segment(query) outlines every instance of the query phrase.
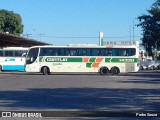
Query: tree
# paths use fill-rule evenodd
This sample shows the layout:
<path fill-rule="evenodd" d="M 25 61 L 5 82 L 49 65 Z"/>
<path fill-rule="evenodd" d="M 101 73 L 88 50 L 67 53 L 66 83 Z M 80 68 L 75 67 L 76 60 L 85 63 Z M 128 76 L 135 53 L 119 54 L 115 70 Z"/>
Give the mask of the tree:
<path fill-rule="evenodd" d="M 160 0 L 156 0 L 156 2 L 151 6 L 150 10 L 147 10 L 148 14 L 144 14 L 138 17 L 140 23 L 137 25 L 140 26 L 142 28 L 143 34 L 142 33 L 143 37 L 141 40 L 142 40 L 142 44 L 148 53 L 149 56 L 153 56 L 151 57 L 154 58 L 154 51 L 159 50 L 160 50 Z"/>
<path fill-rule="evenodd" d="M 0 32 L 9 32 L 11 34 L 17 35 L 19 36 L 22 32 L 23 34 L 23 30 L 22 19 L 20 15 L 13 12 L 14 11 L 0 10 Z"/>

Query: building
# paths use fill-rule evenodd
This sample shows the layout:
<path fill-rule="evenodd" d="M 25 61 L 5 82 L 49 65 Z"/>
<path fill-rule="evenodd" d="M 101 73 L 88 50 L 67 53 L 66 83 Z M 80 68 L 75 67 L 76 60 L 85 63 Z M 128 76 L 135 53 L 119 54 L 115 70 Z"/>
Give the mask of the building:
<path fill-rule="evenodd" d="M 35 40 L 22 37 L 6 33 L 0 32 L 0 47 L 28 47 L 40 45 L 49 45 L 51 44 L 47 43 Z"/>

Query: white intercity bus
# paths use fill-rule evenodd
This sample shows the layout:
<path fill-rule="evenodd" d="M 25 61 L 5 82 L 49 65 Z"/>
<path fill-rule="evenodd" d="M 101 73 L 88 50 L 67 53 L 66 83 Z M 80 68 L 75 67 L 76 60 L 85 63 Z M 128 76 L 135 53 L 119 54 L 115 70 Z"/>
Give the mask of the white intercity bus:
<path fill-rule="evenodd" d="M 104 45 L 105 46 L 87 45 L 82 44 L 78 45 L 74 44 L 66 46 L 35 46 L 30 48 L 27 54 L 26 59 L 26 72 L 40 72 L 44 74 L 45 75 L 47 75 L 51 73 L 62 73 L 67 72 L 74 73 L 72 72 L 87 73 L 92 73 L 94 72 L 99 73 L 103 75 L 111 73 L 112 74 L 117 74 L 123 72 L 137 72 L 139 69 L 139 64 L 138 59 L 139 53 L 139 49 L 136 43 L 137 42 L 125 42 L 120 44 L 115 42 L 109 42 Z"/>
<path fill-rule="evenodd" d="M 0 48 L 0 71 L 25 71 L 25 60 L 26 62 L 25 55 L 26 55 L 29 48 L 19 47 L 3 47 L 5 48 Z"/>

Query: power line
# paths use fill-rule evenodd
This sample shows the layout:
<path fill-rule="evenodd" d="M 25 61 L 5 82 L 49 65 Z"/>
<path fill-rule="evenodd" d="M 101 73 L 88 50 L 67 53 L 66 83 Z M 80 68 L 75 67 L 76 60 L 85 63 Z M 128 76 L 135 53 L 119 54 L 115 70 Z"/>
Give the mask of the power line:
<path fill-rule="evenodd" d="M 41 37 L 45 37 L 56 38 L 61 39 L 65 38 L 74 39 L 78 38 L 81 39 L 90 39 L 97 38 L 95 39 L 99 38 L 99 36 L 95 37 L 97 36 L 83 36 L 85 37 L 81 36 L 83 37 L 75 36 L 76 37 L 70 36 L 53 36 L 41 35 Z M 130 38 L 130 36 L 105 36 L 107 37 L 104 36 L 103 38 Z M 31 36 L 34 37 L 40 37 L 38 36 Z M 140 36 L 133 36 L 136 37 L 142 37 Z"/>

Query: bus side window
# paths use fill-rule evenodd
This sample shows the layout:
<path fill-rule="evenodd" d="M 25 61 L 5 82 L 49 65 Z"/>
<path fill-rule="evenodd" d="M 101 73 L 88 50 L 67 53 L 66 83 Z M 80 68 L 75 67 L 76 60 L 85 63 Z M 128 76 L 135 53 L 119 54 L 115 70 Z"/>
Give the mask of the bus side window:
<path fill-rule="evenodd" d="M 112 50 L 109 50 L 108 52 L 108 56 L 112 56 Z"/>
<path fill-rule="evenodd" d="M 0 56 L 3 56 L 3 50 L 0 50 Z"/>
<path fill-rule="evenodd" d="M 42 56 L 47 56 L 47 51 L 48 50 L 44 49 L 42 54 L 44 55 Z"/>
<path fill-rule="evenodd" d="M 5 51 L 5 56 L 9 57 L 13 57 L 13 51 Z"/>
<path fill-rule="evenodd" d="M 123 56 L 128 56 L 128 51 L 129 50 L 125 49 L 123 51 Z"/>
<path fill-rule="evenodd" d="M 129 50 L 130 52 L 129 51 L 129 56 L 132 56 L 136 54 L 136 49 L 135 50 L 134 48 Z"/>
<path fill-rule="evenodd" d="M 102 56 L 106 56 L 107 55 L 106 51 L 103 51 Z"/>
<path fill-rule="evenodd" d="M 70 55 L 73 56 L 77 56 L 77 50 L 73 48 L 73 49 L 70 50 Z"/>
<path fill-rule="evenodd" d="M 79 56 L 79 49 L 77 49 L 76 52 L 76 56 Z"/>
<path fill-rule="evenodd" d="M 40 51 L 40 56 L 44 56 L 43 55 L 44 51 L 43 53 L 44 49 L 45 48 L 41 48 Z"/>
<path fill-rule="evenodd" d="M 49 49 L 49 56 L 55 56 L 55 50 L 53 49 Z"/>
<path fill-rule="evenodd" d="M 61 48 L 57 48 L 57 55 L 59 56 L 63 56 L 63 49 Z"/>
<path fill-rule="evenodd" d="M 91 54 L 89 55 L 93 56 L 97 56 L 97 49 L 93 48 L 91 49 L 90 50 L 90 51 Z"/>
<path fill-rule="evenodd" d="M 127 54 L 126 50 L 123 51 L 123 56 L 126 56 Z"/>
<path fill-rule="evenodd" d="M 70 48 L 66 49 L 66 56 L 70 56 L 71 54 L 70 53 L 70 49 L 68 49 Z"/>
<path fill-rule="evenodd" d="M 56 48 L 54 48 L 54 56 L 58 56 L 58 49 Z"/>
<path fill-rule="evenodd" d="M 14 51 L 14 56 L 17 57 L 25 57 L 27 51 L 17 50 L 18 51 Z"/>
<path fill-rule="evenodd" d="M 86 51 L 87 50 L 83 49 L 82 54 L 82 56 L 86 56 Z"/>
<path fill-rule="evenodd" d="M 129 50 L 126 50 L 126 56 L 129 56 Z"/>
<path fill-rule="evenodd" d="M 102 56 L 102 50 L 100 48 L 98 51 L 98 56 Z"/>
<path fill-rule="evenodd" d="M 106 50 L 104 48 L 100 51 L 102 51 L 102 55 L 100 56 L 106 56 L 107 54 Z"/>

